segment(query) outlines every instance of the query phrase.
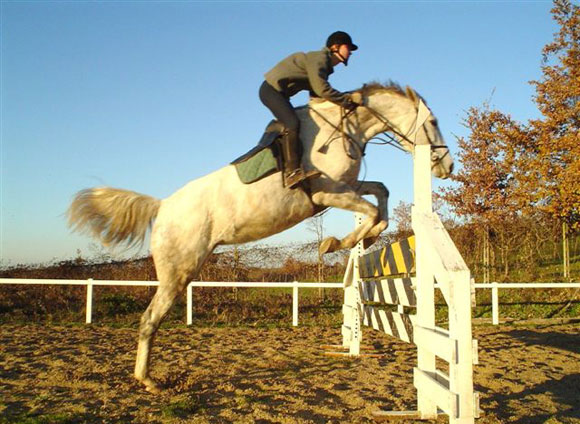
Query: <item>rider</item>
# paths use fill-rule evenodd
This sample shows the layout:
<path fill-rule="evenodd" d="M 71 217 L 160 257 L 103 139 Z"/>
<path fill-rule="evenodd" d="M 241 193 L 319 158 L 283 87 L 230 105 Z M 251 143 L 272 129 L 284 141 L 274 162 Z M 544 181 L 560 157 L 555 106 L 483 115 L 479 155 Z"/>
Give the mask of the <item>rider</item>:
<path fill-rule="evenodd" d="M 338 91 L 329 84 L 328 77 L 334 72 L 333 67 L 343 62 L 346 67 L 351 53 L 359 48 L 353 43 L 350 35 L 345 32 L 338 31 L 333 33 L 328 37 L 325 48 L 319 51 L 301 52 L 290 55 L 265 74 L 265 80 L 260 87 L 259 96 L 263 104 L 268 107 L 275 117 L 284 124 L 286 130 L 282 142 L 282 151 L 284 159 L 284 182 L 287 187 L 294 188 L 302 181 L 313 176 L 321 175 L 318 171 L 305 172 L 300 165 L 300 143 L 299 136 L 300 122 L 289 99 L 298 92 L 304 90 L 309 90 L 311 94 L 341 105 L 350 110 L 355 108 L 359 105 L 351 98 L 349 94 Z"/>

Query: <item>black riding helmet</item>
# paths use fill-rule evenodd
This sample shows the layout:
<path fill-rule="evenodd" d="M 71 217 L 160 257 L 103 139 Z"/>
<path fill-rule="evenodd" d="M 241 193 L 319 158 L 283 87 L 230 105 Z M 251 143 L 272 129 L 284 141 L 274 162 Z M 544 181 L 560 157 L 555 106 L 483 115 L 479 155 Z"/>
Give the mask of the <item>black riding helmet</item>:
<path fill-rule="evenodd" d="M 347 33 L 342 31 L 336 31 L 329 36 L 326 43 L 326 47 L 330 48 L 333 45 L 338 44 L 340 45 L 345 44 L 349 46 L 351 51 L 354 51 L 358 49 L 357 45 L 353 44 L 351 36 Z"/>

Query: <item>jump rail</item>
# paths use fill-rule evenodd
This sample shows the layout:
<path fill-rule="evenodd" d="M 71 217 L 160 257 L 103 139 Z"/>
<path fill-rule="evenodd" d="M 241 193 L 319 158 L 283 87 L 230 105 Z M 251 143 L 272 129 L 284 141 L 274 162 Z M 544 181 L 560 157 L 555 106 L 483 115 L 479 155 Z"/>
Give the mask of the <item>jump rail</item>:
<path fill-rule="evenodd" d="M 289 282 L 217 282 L 195 281 L 189 283 L 187 287 L 187 325 L 192 325 L 193 317 L 193 287 L 266 288 L 293 288 L 293 326 L 298 326 L 298 290 L 301 288 L 330 288 L 343 289 L 343 283 Z M 87 286 L 86 301 L 86 324 L 92 323 L 93 286 L 159 286 L 159 281 L 129 281 L 107 280 L 96 280 L 92 279 L 84 280 L 37 279 L 23 279 L 1 278 L 0 285 L 60 285 L 83 286 Z"/>

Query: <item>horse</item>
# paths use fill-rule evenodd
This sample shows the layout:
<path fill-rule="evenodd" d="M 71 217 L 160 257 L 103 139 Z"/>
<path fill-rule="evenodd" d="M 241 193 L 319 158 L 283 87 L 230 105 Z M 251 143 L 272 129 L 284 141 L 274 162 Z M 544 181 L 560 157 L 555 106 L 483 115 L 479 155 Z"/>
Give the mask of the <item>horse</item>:
<path fill-rule="evenodd" d="M 431 165 L 433 176 L 446 179 L 453 170 L 453 162 L 434 117 L 416 92 L 408 86 L 405 90 L 395 83 L 384 84 L 372 83 L 350 93 L 359 92 L 363 101 L 354 111 L 348 111 L 329 101 L 313 98 L 306 105 L 296 109 L 301 122 L 300 137 L 303 147 L 301 163 L 305 170 L 318 170 L 322 175 L 309 180 L 308 188 L 290 189 L 283 186 L 281 171 L 250 184 L 242 184 L 232 164 L 188 183 L 170 196 L 162 200 L 123 189 L 100 187 L 82 190 L 76 194 L 68 210 L 69 225 L 76 231 L 87 232 L 106 245 L 140 245 L 151 228 L 150 248 L 160 284 L 148 307 L 141 317 L 134 376 L 149 392 L 158 393 L 162 388 L 150 375 L 150 356 L 154 337 L 164 317 L 188 283 L 197 276 L 206 259 L 218 245 L 237 244 L 261 239 L 285 230 L 331 206 L 366 215 L 366 220 L 343 239 L 329 237 L 322 242 L 319 249 L 321 253 L 351 248 L 362 239 L 371 244 L 388 225 L 388 191 L 383 183 L 357 180 L 366 144 L 380 134 L 386 134 L 404 150 L 412 153 L 414 144 L 432 144 Z M 377 206 L 365 199 L 363 195 L 373 195 L 377 201 Z"/>

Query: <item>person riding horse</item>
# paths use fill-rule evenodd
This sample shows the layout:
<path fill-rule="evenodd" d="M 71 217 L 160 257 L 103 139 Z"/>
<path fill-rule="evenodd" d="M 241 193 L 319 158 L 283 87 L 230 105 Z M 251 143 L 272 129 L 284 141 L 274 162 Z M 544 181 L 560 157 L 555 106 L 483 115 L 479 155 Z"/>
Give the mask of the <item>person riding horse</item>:
<path fill-rule="evenodd" d="M 328 81 L 328 76 L 334 72 L 333 68 L 341 62 L 347 67 L 349 58 L 352 52 L 358 49 L 357 45 L 353 44 L 351 36 L 345 32 L 337 31 L 328 36 L 326 46 L 322 50 L 316 51 L 295 53 L 285 58 L 265 74 L 265 80 L 260 87 L 259 96 L 262 102 L 285 127 L 285 133 L 282 139 L 282 152 L 284 160 L 284 176 L 283 180 L 286 187 L 294 188 L 305 179 L 320 175 L 319 171 L 304 172 L 300 164 L 300 142 L 299 138 L 300 122 L 289 99 L 302 90 L 309 90 L 311 94 L 336 103 L 349 110 L 355 109 L 359 105 L 356 98 L 347 93 L 343 93 L 333 88 Z"/>

